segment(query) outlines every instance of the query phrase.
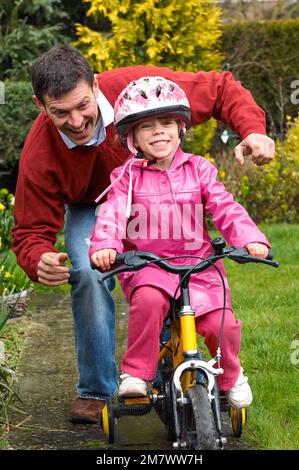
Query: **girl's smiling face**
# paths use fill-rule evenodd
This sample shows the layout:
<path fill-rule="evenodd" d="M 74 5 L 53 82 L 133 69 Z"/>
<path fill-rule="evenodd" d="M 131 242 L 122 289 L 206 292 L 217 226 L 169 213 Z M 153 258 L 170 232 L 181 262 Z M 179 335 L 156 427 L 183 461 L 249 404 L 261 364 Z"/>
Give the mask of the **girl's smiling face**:
<path fill-rule="evenodd" d="M 133 128 L 133 143 L 135 148 L 141 150 L 145 157 L 151 160 L 155 159 L 157 162 L 156 166 L 165 168 L 169 168 L 174 155 L 180 143 L 179 134 L 180 128 L 177 119 L 165 116 L 166 117 L 161 117 L 149 119 L 140 122 Z"/>

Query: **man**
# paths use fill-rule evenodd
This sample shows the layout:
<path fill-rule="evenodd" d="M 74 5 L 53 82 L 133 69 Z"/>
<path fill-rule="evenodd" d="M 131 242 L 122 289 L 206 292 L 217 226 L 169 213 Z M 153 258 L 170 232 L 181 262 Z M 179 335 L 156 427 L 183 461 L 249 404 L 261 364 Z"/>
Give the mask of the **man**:
<path fill-rule="evenodd" d="M 32 67 L 32 81 L 35 94 L 34 99 L 41 111 L 28 134 L 22 153 L 15 202 L 15 225 L 13 229 L 13 248 L 20 264 L 32 280 L 50 286 L 62 285 L 68 282 L 72 285 L 72 303 L 75 325 L 76 345 L 79 371 L 78 396 L 71 409 L 70 418 L 74 423 L 96 423 L 107 398 L 117 395 L 117 370 L 114 359 L 115 346 L 114 327 L 114 305 L 110 292 L 113 288 L 113 281 L 101 287 L 97 281 L 98 273 L 89 269 L 88 242 L 95 221 L 95 199 L 109 183 L 109 176 L 113 168 L 123 163 L 129 152 L 115 139 L 113 123 L 113 106 L 117 96 L 131 80 L 147 75 L 160 75 L 176 82 L 185 90 L 191 104 L 192 124 L 199 124 L 212 116 L 225 122 L 244 139 L 235 149 L 237 161 L 243 163 L 243 155 L 250 154 L 257 165 L 266 163 L 274 156 L 274 142 L 265 135 L 264 113 L 255 103 L 250 94 L 229 73 L 205 72 L 174 72 L 166 68 L 137 66 L 108 71 L 94 76 L 87 61 L 77 49 L 68 45 L 51 49 L 38 58 Z M 57 234 L 64 225 L 67 253 L 59 253 L 54 246 Z M 71 272 L 65 265 L 68 255 L 72 265 Z"/>

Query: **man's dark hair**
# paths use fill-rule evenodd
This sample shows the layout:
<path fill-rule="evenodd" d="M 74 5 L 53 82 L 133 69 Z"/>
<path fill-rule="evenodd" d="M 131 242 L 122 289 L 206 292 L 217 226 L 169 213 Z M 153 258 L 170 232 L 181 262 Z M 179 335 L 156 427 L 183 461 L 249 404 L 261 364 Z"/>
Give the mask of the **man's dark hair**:
<path fill-rule="evenodd" d="M 75 88 L 80 80 L 85 80 L 92 89 L 94 78 L 93 71 L 85 58 L 79 50 L 69 45 L 55 47 L 44 53 L 33 63 L 32 70 L 32 83 L 35 95 L 44 104 L 43 96 L 46 94 L 57 99 Z"/>

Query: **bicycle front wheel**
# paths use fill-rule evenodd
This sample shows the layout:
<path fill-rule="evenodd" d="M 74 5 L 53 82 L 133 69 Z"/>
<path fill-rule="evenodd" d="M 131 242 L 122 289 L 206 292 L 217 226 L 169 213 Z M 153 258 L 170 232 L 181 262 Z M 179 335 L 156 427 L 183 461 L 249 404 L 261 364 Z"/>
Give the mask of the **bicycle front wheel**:
<path fill-rule="evenodd" d="M 211 450 L 216 448 L 216 431 L 210 402 L 207 391 L 204 385 L 196 384 L 186 389 L 186 396 L 188 403 L 184 405 L 183 409 L 181 425 L 182 427 L 182 440 L 184 440 L 188 449 L 201 450 Z"/>

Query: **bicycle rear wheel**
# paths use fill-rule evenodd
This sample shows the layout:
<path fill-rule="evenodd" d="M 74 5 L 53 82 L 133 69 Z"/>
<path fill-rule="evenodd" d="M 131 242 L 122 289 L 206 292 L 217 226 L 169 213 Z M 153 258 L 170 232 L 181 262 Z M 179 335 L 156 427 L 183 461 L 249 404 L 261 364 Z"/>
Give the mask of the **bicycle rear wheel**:
<path fill-rule="evenodd" d="M 188 403 L 183 407 L 181 424 L 182 432 L 182 440 L 185 441 L 187 449 L 202 450 L 211 450 L 216 448 L 216 431 L 210 402 L 207 391 L 204 385 L 196 384 L 187 389 L 186 396 Z"/>

